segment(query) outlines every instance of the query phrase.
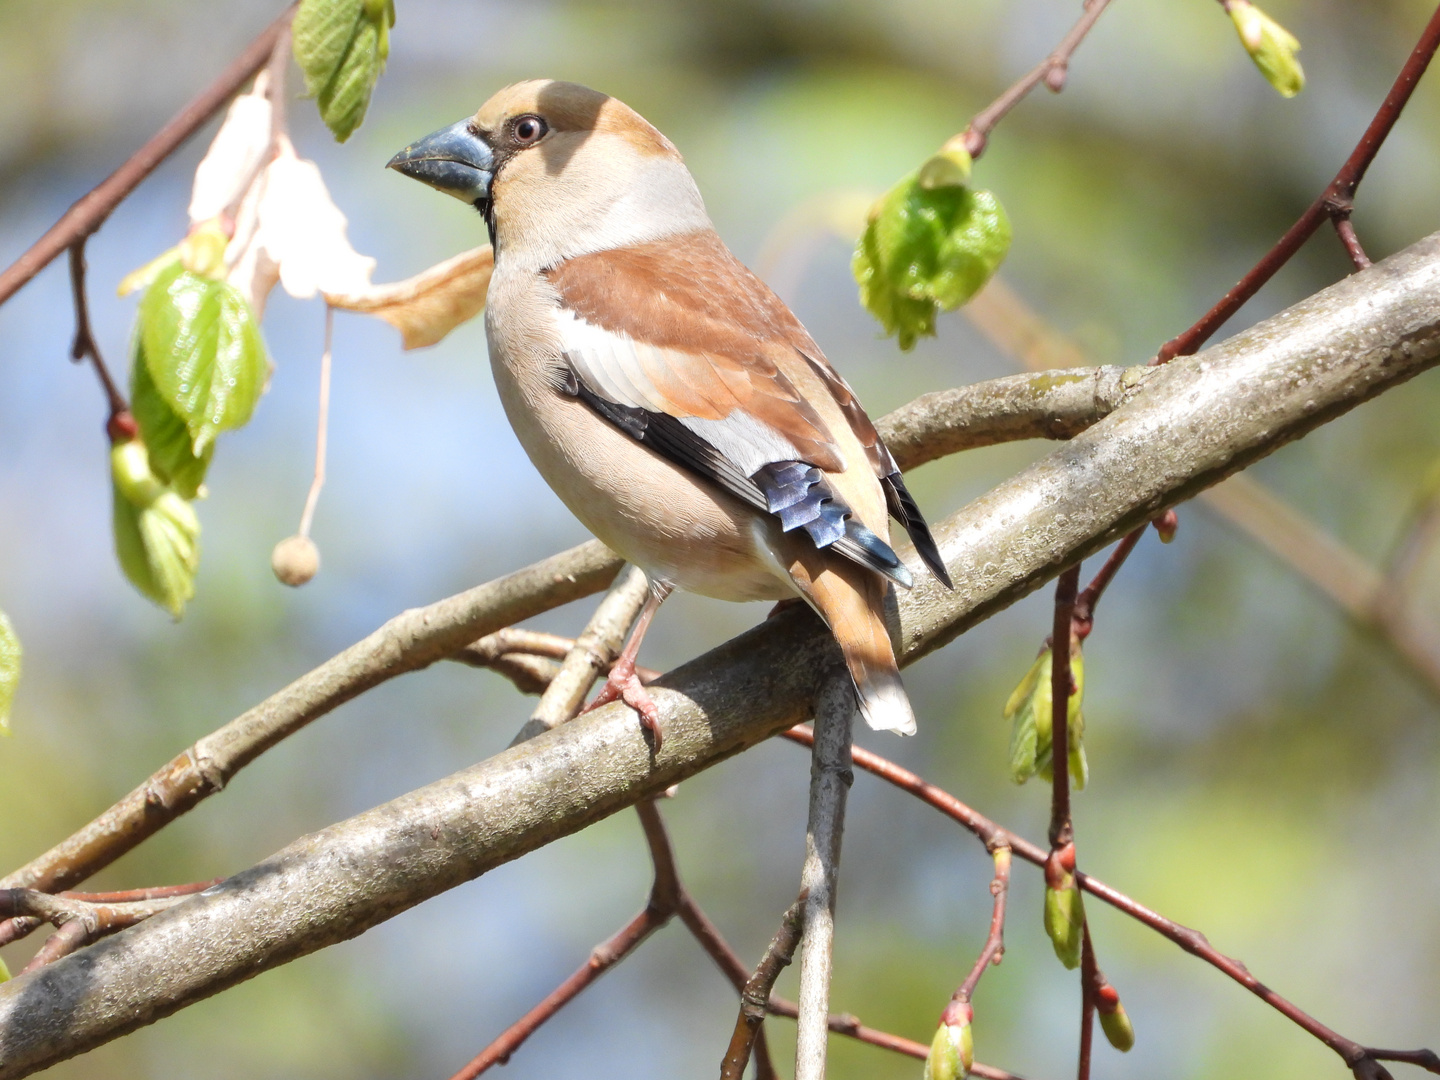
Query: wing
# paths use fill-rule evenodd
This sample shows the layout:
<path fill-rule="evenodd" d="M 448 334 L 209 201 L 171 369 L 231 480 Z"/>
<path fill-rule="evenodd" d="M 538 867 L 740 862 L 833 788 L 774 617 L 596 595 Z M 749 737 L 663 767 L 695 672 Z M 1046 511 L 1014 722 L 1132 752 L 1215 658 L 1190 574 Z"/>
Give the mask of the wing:
<path fill-rule="evenodd" d="M 846 381 L 817 350 L 814 356 L 802 351 L 801 355 L 826 384 L 854 434 L 866 451 L 867 457 L 881 482 L 890 513 L 905 528 L 922 560 L 935 576 L 948 588 L 954 588 L 925 518 L 905 485 L 900 469 Z"/>
<path fill-rule="evenodd" d="M 588 384 L 567 361 L 556 373 L 556 388 L 579 398 L 604 419 L 670 461 L 713 482 L 754 509 L 777 517 L 784 531 L 802 527 L 818 548 L 827 548 L 906 587 L 912 587 L 914 581 L 891 547 L 850 513 L 850 509 L 838 499 L 818 468 L 801 461 L 766 462 L 749 477 L 729 456 L 684 424 L 682 420 L 665 412 L 608 400 Z"/>

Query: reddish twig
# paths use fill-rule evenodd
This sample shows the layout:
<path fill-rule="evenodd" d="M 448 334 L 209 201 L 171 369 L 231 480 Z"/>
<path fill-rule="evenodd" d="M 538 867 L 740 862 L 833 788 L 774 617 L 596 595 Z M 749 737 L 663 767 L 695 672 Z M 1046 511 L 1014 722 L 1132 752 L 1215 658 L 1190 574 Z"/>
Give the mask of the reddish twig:
<path fill-rule="evenodd" d="M 1098 980 L 1098 970 L 1095 960 L 1092 942 L 1087 920 L 1082 929 L 1082 953 L 1081 966 L 1082 1012 L 1077 1080 L 1089 1080 L 1091 1068 L 1096 1000 L 1095 995 L 1095 985 Z"/>
<path fill-rule="evenodd" d="M 1125 536 L 1114 548 L 1101 569 L 1075 600 L 1072 617 L 1072 632 L 1083 640 L 1092 631 L 1094 610 L 1106 589 L 1143 536 L 1146 528 L 1142 525 Z"/>
<path fill-rule="evenodd" d="M 1092 876 L 1076 870 L 1076 880 L 1083 890 L 1154 930 L 1184 949 L 1223 972 L 1339 1054 L 1354 1071 L 1375 1060 L 1406 1060 L 1440 1074 L 1440 1063 L 1429 1050 L 1405 1051 L 1373 1051 L 1336 1033 L 1254 978 L 1243 963 L 1215 950 L 1202 933 L 1175 923 Z M 852 753 L 854 765 L 913 795 L 959 823 L 988 845 L 1003 842 L 1012 848 L 1016 855 L 1041 868 L 1050 855 L 1045 849 L 1005 829 L 950 794 L 891 761 L 863 748 L 854 747 Z M 802 724 L 783 732 L 783 736 L 805 747 L 813 742 L 813 733 Z M 1399 1053 L 1403 1057 L 1381 1057 Z"/>
<path fill-rule="evenodd" d="M 1076 564 L 1062 572 L 1057 581 L 1053 616 L 1051 685 L 1052 701 L 1052 804 L 1049 837 L 1052 849 L 1057 851 L 1073 842 L 1070 800 L 1068 718 L 1071 698 L 1075 690 L 1071 667 L 1072 625 L 1075 610 L 1080 565 Z"/>
<path fill-rule="evenodd" d="M 107 428 L 112 441 L 135 436 L 134 421 L 129 416 L 127 401 L 112 377 L 96 343 L 90 321 L 86 280 L 85 238 L 81 237 L 69 247 L 69 267 L 76 326 L 71 352 L 72 361 L 79 362 L 88 358 L 101 384 L 108 406 Z"/>
<path fill-rule="evenodd" d="M 114 210 L 142 181 L 227 103 L 242 86 L 270 61 L 276 36 L 287 26 L 295 11 L 293 3 L 203 90 L 102 183 L 78 200 L 45 234 L 0 275 L 0 305 L 64 251 L 96 232 Z"/>
<path fill-rule="evenodd" d="M 668 923 L 676 913 L 681 889 L 676 872 L 673 853 L 657 810 L 651 801 L 636 805 L 654 866 L 654 878 L 647 906 L 619 931 L 594 949 L 586 963 L 519 1020 L 510 1026 L 453 1076 L 451 1080 L 472 1080 L 495 1065 L 506 1063 L 514 1052 L 541 1026 L 607 971 L 631 954 L 645 939 Z"/>
<path fill-rule="evenodd" d="M 993 897 L 992 919 L 987 939 L 970 973 L 951 998 L 954 1003 L 969 1004 L 981 978 L 989 966 L 1000 964 L 1004 954 L 1004 933 L 1009 882 L 1012 862 L 1012 853 L 1008 844 L 996 843 L 992 849 L 996 874 L 989 887 Z"/>
<path fill-rule="evenodd" d="M 636 804 L 654 868 L 654 879 L 646 907 L 623 928 L 596 948 L 587 962 L 544 999 L 502 1033 L 455 1075 L 451 1080 L 472 1080 L 495 1065 L 504 1063 L 543 1024 L 611 968 L 633 953 L 646 939 L 678 915 L 739 990 L 743 988 L 749 976 L 742 963 L 684 889 L 678 875 L 671 844 L 662 819 L 653 801 Z M 773 1080 L 775 1075 L 762 1029 L 758 1034 L 754 1050 L 757 1067 L 757 1080 Z"/>
<path fill-rule="evenodd" d="M 1372 261 L 1364 250 L 1358 238 L 1349 214 L 1332 216 L 1332 222 L 1336 232 L 1357 270 L 1363 270 L 1372 265 Z"/>
<path fill-rule="evenodd" d="M 190 895 L 203 891 L 225 880 L 222 876 L 204 881 L 173 885 L 104 892 L 63 891 L 55 895 L 63 899 L 74 899 L 92 903 L 128 903 Z"/>
<path fill-rule="evenodd" d="M 828 1018 L 828 1030 L 876 1047 L 921 1060 L 928 1056 L 930 1048 L 922 1043 L 866 1026 L 856 1017 L 850 1014 L 831 1014 Z M 971 1068 L 971 1075 L 991 1080 L 1024 1080 L 1019 1075 L 977 1062 Z M 798 1005 L 782 998 L 772 996 L 768 1008 L 769 1014 L 794 1019 L 798 1018 Z"/>
<path fill-rule="evenodd" d="M 43 944 L 40 949 L 20 973 L 24 974 L 36 970 L 73 952 L 88 942 L 89 933 L 84 923 L 78 920 L 62 924 Z"/>
<path fill-rule="evenodd" d="M 46 921 L 57 928 L 23 971 L 34 970 L 109 934 L 142 921 L 186 898 L 190 894 L 170 892 L 164 896 L 130 899 L 120 902 L 93 902 L 76 896 L 52 895 L 31 889 L 17 888 L 0 891 L 0 915 L 21 937 Z"/>
<path fill-rule="evenodd" d="M 1404 109 L 1414 89 L 1440 45 L 1440 7 L 1437 8 L 1374 117 L 1351 154 L 1332 181 L 1288 231 L 1236 285 L 1193 326 L 1161 347 L 1153 363 L 1163 363 L 1176 356 L 1193 354 L 1286 263 L 1326 220 L 1348 219 L 1354 204 L 1354 196 L 1365 174 Z"/>
<path fill-rule="evenodd" d="M 1086 0 L 1083 14 L 1053 51 L 1035 67 L 972 119 L 963 134 L 964 147 L 972 158 L 978 158 L 985 150 L 990 132 L 1014 107 L 1042 82 L 1053 92 L 1060 92 L 1064 86 L 1071 57 L 1108 5 L 1111 0 Z"/>
<path fill-rule="evenodd" d="M 741 992 L 741 1003 L 731 1041 L 722 1062 L 720 1080 L 741 1080 L 765 1018 L 773 986 L 781 971 L 791 963 L 801 934 L 807 891 L 802 891 L 798 899 L 785 913 L 780 927 L 772 939 L 764 955 Z"/>

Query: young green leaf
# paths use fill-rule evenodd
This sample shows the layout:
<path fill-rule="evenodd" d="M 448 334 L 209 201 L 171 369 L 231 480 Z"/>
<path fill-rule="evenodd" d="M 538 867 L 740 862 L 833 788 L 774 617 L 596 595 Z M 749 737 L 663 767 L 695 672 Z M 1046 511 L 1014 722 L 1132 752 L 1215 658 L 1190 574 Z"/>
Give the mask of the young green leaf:
<path fill-rule="evenodd" d="M 1074 876 L 1068 873 L 1056 887 L 1048 885 L 1045 892 L 1044 925 L 1058 959 L 1069 969 L 1077 968 L 1081 961 L 1085 916 L 1082 897 Z"/>
<path fill-rule="evenodd" d="M 0 612 L 0 731 L 8 734 L 10 713 L 21 672 L 22 648 L 18 637 L 4 612 Z"/>
<path fill-rule="evenodd" d="M 305 74 L 307 93 L 316 99 L 320 114 L 338 141 L 344 142 L 362 122 L 375 84 L 384 68 L 389 48 L 389 30 L 395 19 L 393 0 L 303 0 L 292 24 L 294 56 Z"/>
<path fill-rule="evenodd" d="M 138 439 L 114 445 L 111 455 L 113 489 L 112 516 L 117 555 L 125 574 L 142 593 L 179 618 L 186 602 L 194 596 L 194 578 L 199 565 L 199 522 L 190 504 L 165 485 L 152 473 L 144 444 Z"/>
<path fill-rule="evenodd" d="M 991 277 L 1009 249 L 1012 228 L 999 201 L 988 191 L 947 184 L 926 189 L 917 171 L 904 179 L 875 204 L 852 261 L 852 270 L 860 288 L 861 301 L 891 334 L 897 334 L 902 349 L 910 349 L 920 335 L 932 335 L 938 310 L 954 310 L 971 298 Z"/>
<path fill-rule="evenodd" d="M 193 455 L 203 456 L 220 431 L 236 428 L 248 421 L 264 388 L 269 369 L 263 342 L 249 305 L 237 289 L 227 283 L 200 276 L 175 263 L 161 272 L 148 288 L 140 304 L 140 345 L 147 368 L 160 396 L 185 423 L 191 438 Z"/>
<path fill-rule="evenodd" d="M 141 335 L 135 334 L 130 389 L 131 412 L 135 419 L 148 454 L 150 467 L 161 481 L 170 485 L 183 498 L 189 500 L 199 496 L 213 453 L 213 442 L 198 456 L 194 453 L 193 440 L 185 423 L 157 390 L 145 359 Z"/>
<path fill-rule="evenodd" d="M 1048 781 L 1052 778 L 1053 739 L 1052 652 L 1047 648 L 1030 668 L 1004 706 L 1003 717 L 1012 722 L 1010 753 L 1011 776 L 1016 783 L 1023 783 L 1036 774 Z M 1075 689 L 1068 703 L 1067 747 L 1070 772 L 1077 790 L 1083 790 L 1088 780 L 1088 763 L 1083 746 L 1084 720 L 1081 708 L 1084 682 L 1084 660 L 1077 642 L 1072 639 L 1071 666 Z"/>

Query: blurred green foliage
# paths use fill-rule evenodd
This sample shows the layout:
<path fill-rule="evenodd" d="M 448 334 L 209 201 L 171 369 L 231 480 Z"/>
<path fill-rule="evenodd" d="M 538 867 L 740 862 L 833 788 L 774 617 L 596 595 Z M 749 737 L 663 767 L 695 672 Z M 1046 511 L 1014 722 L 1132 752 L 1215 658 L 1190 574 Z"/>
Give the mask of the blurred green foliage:
<path fill-rule="evenodd" d="M 583 536 L 522 459 L 493 396 L 478 328 L 465 328 L 431 352 L 404 358 L 384 328 L 338 320 L 331 478 L 315 524 L 327 571 L 296 594 L 273 583 L 266 554 L 294 525 L 309 480 L 319 311 L 279 298 L 267 314 L 267 337 L 282 362 L 274 389 L 214 466 L 198 598 L 179 627 L 138 599 L 114 574 L 101 403 L 88 373 L 67 365 L 71 313 L 63 268 L 55 267 L 0 310 L 0 603 L 25 632 L 27 672 L 0 763 L 0 862 L 15 867 L 93 816 L 175 753 L 393 615 L 529 561 Z M 1440 933 L 1431 911 L 1440 857 L 1440 712 L 1433 694 L 1289 571 L 1200 508 L 1185 508 L 1174 545 L 1145 541 L 1103 602 L 1087 645 L 1090 785 L 1075 802 L 1080 866 L 1208 936 L 1324 1021 L 1374 1045 L 1433 1044 L 1440 1007 Z M 311 109 L 293 109 L 296 145 L 319 161 L 360 249 L 380 257 L 379 280 L 396 280 L 482 240 L 481 222 L 382 171 L 389 154 L 519 78 L 555 74 L 615 92 L 653 121 L 684 151 L 724 237 L 752 265 L 781 219 L 837 190 L 878 197 L 1059 40 L 1079 5 L 1052 0 L 469 4 L 408 0 L 367 124 L 338 149 Z M 1228 288 L 1308 204 L 1343 160 L 1434 7 L 1416 0 L 1267 4 L 1304 43 L 1309 89 L 1287 102 L 1262 82 L 1213 0 L 1127 0 L 1112 7 L 1075 59 L 1064 95 L 1035 94 L 997 129 L 982 161 L 985 186 L 1003 200 L 1015 234 L 1003 278 L 1096 362 L 1142 362 Z M 622 815 L 339 946 L 264 976 L 52 1071 L 60 1078 L 445 1076 L 568 974 L 642 902 L 649 875 L 638 827 Z M 0 250 L 7 262 L 206 82 L 277 10 L 259 0 L 200 6 L 168 0 L 6 0 L 0 8 Z M 440 667 L 365 695 L 256 763 L 223 793 L 96 879 L 96 888 L 202 879 L 247 867 L 294 838 L 502 749 L 530 709 L 500 678 Z M 991 865 L 981 846 L 951 823 L 862 773 L 852 793 L 837 941 L 835 1007 L 922 1042 L 985 938 Z M 1343 1077 L 1335 1056 L 1251 996 L 1144 928 L 1093 902 L 1088 907 L 1102 966 L 1126 1001 L 1138 1042 L 1125 1058 L 1097 1048 L 1104 1076 L 1190 1079 Z M 803 842 L 807 756 L 792 745 L 764 745 L 683 786 L 665 808 L 687 884 L 749 961 L 758 957 L 795 890 Z M 510 1080 L 575 1070 L 630 1079 L 711 1073 L 734 1020 L 734 994 L 694 945 L 671 928 L 544 1028 L 506 1066 Z M 905 673 L 922 725 L 914 741 L 863 739 L 1032 839 L 1044 836 L 1048 793 L 1011 784 L 1001 706 L 1050 626 L 1045 597 L 1034 597 Z M 1382 561 L 1440 447 L 1434 375 L 1380 398 L 1255 469 L 1274 491 L 1367 559 Z M 794 242 L 761 266 L 876 415 L 924 391 L 1014 370 L 959 314 L 902 357 L 855 301 L 850 242 L 824 234 Z M 1073 1068 L 1079 992 L 1045 940 L 1041 875 L 1017 865 L 1005 963 L 987 974 L 975 1001 L 976 1057 L 1028 1076 L 1063 1076 Z M 1354 223 L 1373 256 L 1392 252 L 1440 224 L 1440 82 L 1426 81 L 1361 189 Z M 123 356 L 132 307 L 109 299 L 109 284 L 178 234 L 201 138 L 139 190 L 89 245 L 95 322 L 107 357 Z M 920 469 L 909 485 L 932 519 L 944 515 L 1049 449 L 1022 444 L 978 452 Z M 763 617 L 764 610 L 675 597 L 643 661 L 670 667 Z M 1278 309 L 1349 271 L 1334 237 L 1320 235 L 1225 332 Z M 915 1080 L 919 1063 L 835 1039 L 832 1076 Z M 1440 611 L 1433 557 L 1410 598 L 1430 618 Z M 586 617 L 580 604 L 540 622 L 573 633 Z M 793 1046 L 793 1027 L 772 1023 L 777 1061 Z"/>

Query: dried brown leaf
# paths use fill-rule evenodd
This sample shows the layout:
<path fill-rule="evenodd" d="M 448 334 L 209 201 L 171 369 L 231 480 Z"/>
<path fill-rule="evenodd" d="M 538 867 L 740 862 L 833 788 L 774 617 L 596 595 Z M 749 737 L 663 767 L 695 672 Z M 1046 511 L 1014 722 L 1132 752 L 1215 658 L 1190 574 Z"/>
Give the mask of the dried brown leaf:
<path fill-rule="evenodd" d="M 473 318 L 483 310 L 494 263 L 493 248 L 488 244 L 459 254 L 406 280 L 347 293 L 324 293 L 326 300 L 335 307 L 378 316 L 401 331 L 404 348 L 408 350 L 436 344 L 458 325 Z"/>

